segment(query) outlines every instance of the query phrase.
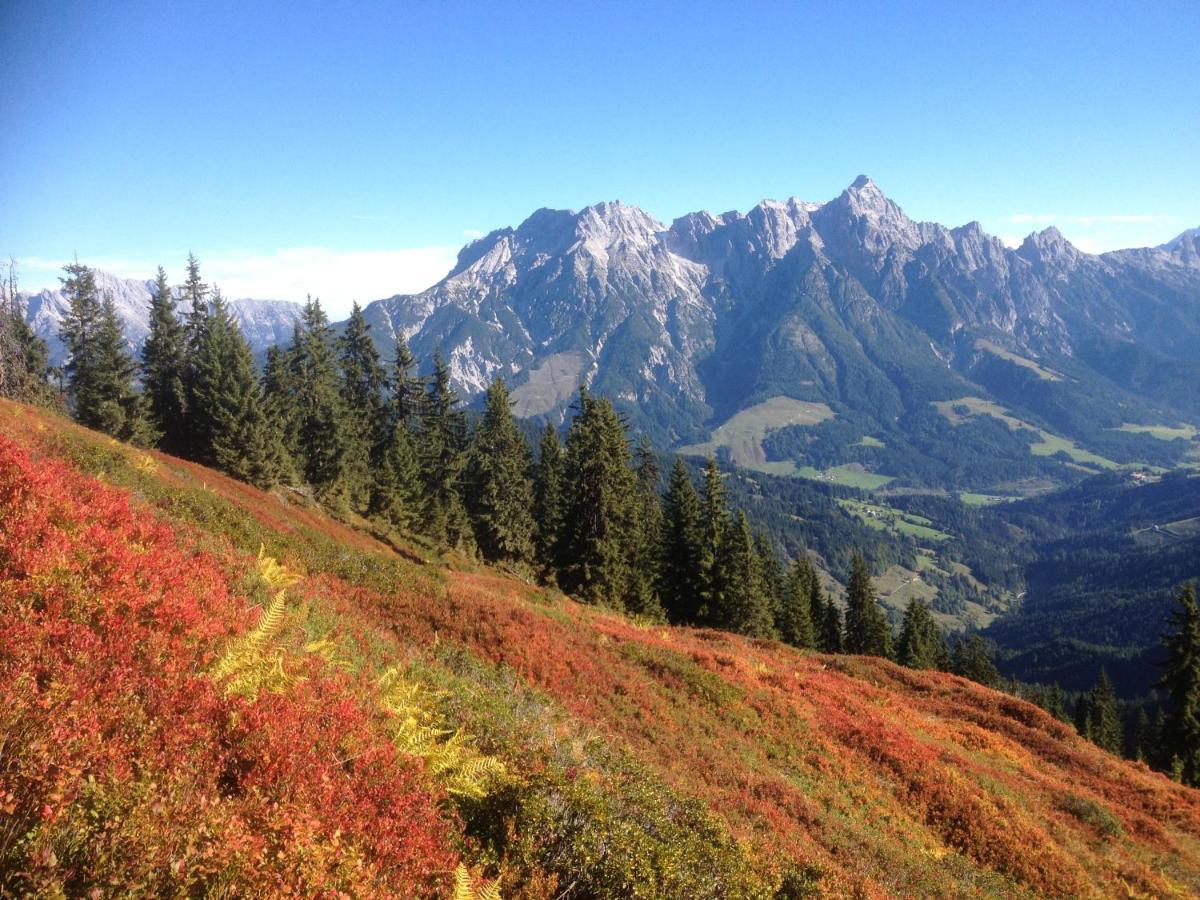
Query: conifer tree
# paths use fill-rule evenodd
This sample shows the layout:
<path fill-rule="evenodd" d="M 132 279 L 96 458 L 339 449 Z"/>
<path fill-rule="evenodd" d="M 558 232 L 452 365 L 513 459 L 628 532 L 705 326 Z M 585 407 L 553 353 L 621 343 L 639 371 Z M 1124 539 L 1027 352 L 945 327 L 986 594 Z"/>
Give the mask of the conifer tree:
<path fill-rule="evenodd" d="M 897 648 L 897 659 L 901 664 L 913 669 L 946 669 L 949 665 L 949 651 L 944 637 L 925 604 L 919 598 L 913 598 L 906 609 Z"/>
<path fill-rule="evenodd" d="M 48 406 L 57 406 L 57 397 L 50 383 L 49 354 L 47 344 L 36 335 L 26 321 L 18 293 L 16 263 L 11 258 L 0 276 L 0 395 L 22 402 Z"/>
<path fill-rule="evenodd" d="M 828 597 L 825 601 L 819 604 L 821 609 L 820 648 L 824 653 L 845 653 L 845 642 L 842 615 L 832 597 Z"/>
<path fill-rule="evenodd" d="M 577 410 L 568 432 L 565 467 L 565 503 L 560 580 L 564 590 L 577 594 L 585 601 L 623 608 L 632 590 L 632 566 L 637 550 L 636 504 L 637 484 L 630 463 L 630 450 L 623 425 L 608 399 L 595 399 L 581 386 Z"/>
<path fill-rule="evenodd" d="M 999 675 L 992 660 L 990 649 L 985 641 L 978 635 L 972 634 L 964 639 L 960 639 L 955 646 L 952 656 L 950 669 L 953 673 L 989 687 L 996 687 L 1000 680 Z"/>
<path fill-rule="evenodd" d="M 433 375 L 422 406 L 418 449 L 424 494 L 423 531 L 441 546 L 469 551 L 473 549 L 471 527 L 462 498 L 460 482 L 464 467 L 467 444 L 466 423 L 463 413 L 457 406 L 457 395 L 450 383 L 450 373 L 439 352 L 435 352 Z"/>
<path fill-rule="evenodd" d="M 718 614 L 716 609 L 722 602 L 719 596 L 720 586 L 728 580 L 720 568 L 722 564 L 722 550 L 729 525 L 729 515 L 724 484 L 715 457 L 709 456 L 703 474 L 700 498 L 700 519 L 699 523 L 700 549 L 699 575 L 701 588 L 700 605 L 696 619 L 699 623 L 708 624 L 717 620 Z"/>
<path fill-rule="evenodd" d="M 793 646 L 814 650 L 817 646 L 817 623 L 813 622 L 812 589 L 816 574 L 807 556 L 801 553 L 793 562 L 788 571 L 782 594 L 782 600 L 777 627 L 783 641 Z"/>
<path fill-rule="evenodd" d="M 477 545 L 485 559 L 524 567 L 533 563 L 534 555 L 533 490 L 527 474 L 530 464 L 528 446 L 512 415 L 510 395 L 501 377 L 497 376 L 487 390 L 483 415 L 475 429 L 466 470 L 467 500 Z"/>
<path fill-rule="evenodd" d="M 547 422 L 540 441 L 538 460 L 534 468 L 534 515 L 536 560 L 543 578 L 556 583 L 560 566 L 558 552 L 563 517 L 564 501 L 563 493 L 564 461 L 563 451 L 557 432 L 552 423 Z"/>
<path fill-rule="evenodd" d="M 321 500 L 338 504 L 346 501 L 344 479 L 346 474 L 348 449 L 344 425 L 346 416 L 340 388 L 331 328 L 318 300 L 308 297 L 294 333 L 294 343 L 288 354 L 290 387 L 294 391 L 295 431 L 296 446 L 292 450 L 298 461 L 304 480 L 313 487 Z"/>
<path fill-rule="evenodd" d="M 743 511 L 738 510 L 724 532 L 718 563 L 715 569 L 717 576 L 713 592 L 713 624 L 737 633 L 757 637 L 770 637 L 774 635 L 771 605 L 762 576 L 761 563 L 755 549 L 748 521 Z"/>
<path fill-rule="evenodd" d="M 659 594 L 669 621 L 678 624 L 691 624 L 698 620 L 702 599 L 701 561 L 702 557 L 699 499 L 686 466 L 682 459 L 676 458 L 669 477 L 667 490 L 662 499 L 659 547 Z"/>
<path fill-rule="evenodd" d="M 392 426 L 392 434 L 375 480 L 369 513 L 374 517 L 394 527 L 407 531 L 421 531 L 423 508 L 423 484 L 414 436 L 407 422 L 399 421 Z"/>
<path fill-rule="evenodd" d="M 210 309 L 193 362 L 192 419 L 194 433 L 204 436 L 207 443 L 191 448 L 197 458 L 239 479 L 264 488 L 272 486 L 289 467 L 280 434 L 265 409 L 261 386 L 255 371 L 252 352 L 240 329 L 231 316 L 219 291 L 213 289 Z"/>
<path fill-rule="evenodd" d="M 296 392 L 293 388 L 290 353 L 300 340 L 300 327 L 298 323 L 294 326 L 292 346 L 286 351 L 275 344 L 268 348 L 261 381 L 264 398 L 264 410 L 273 427 L 279 435 L 284 447 L 293 454 L 299 446 L 298 413 L 296 401 Z"/>
<path fill-rule="evenodd" d="M 1090 740 L 1112 753 L 1120 755 L 1124 745 L 1122 724 L 1120 719 L 1115 692 L 1105 669 L 1102 667 L 1097 681 L 1085 699 L 1082 733 Z"/>
<path fill-rule="evenodd" d="M 875 600 L 874 588 L 864 560 L 858 553 L 852 558 L 851 573 L 847 590 L 847 605 L 845 627 L 845 650 L 849 653 L 887 657 L 891 656 L 891 632 L 886 616 Z"/>
<path fill-rule="evenodd" d="M 1163 756 L 1171 773 L 1184 783 L 1193 786 L 1200 786 L 1200 607 L 1197 602 L 1195 582 L 1183 586 L 1177 599 L 1178 606 L 1168 619 L 1169 630 L 1163 639 L 1167 654 L 1164 674 L 1160 683 L 1168 692 L 1171 703 L 1162 731 Z"/>
<path fill-rule="evenodd" d="M 777 634 L 775 625 L 780 619 L 785 587 L 786 575 L 774 543 L 764 530 L 760 529 L 754 532 L 753 541 L 760 587 L 766 599 L 771 623 L 770 632 Z"/>
<path fill-rule="evenodd" d="M 349 503 L 356 511 L 363 512 L 370 506 L 375 477 L 381 470 L 385 453 L 393 436 L 390 426 L 392 419 L 387 398 L 387 377 L 379 355 L 370 336 L 370 327 L 356 301 L 344 331 L 338 340 L 342 400 L 345 410 L 344 440 L 347 448 L 344 480 Z"/>
<path fill-rule="evenodd" d="M 185 319 L 185 331 L 188 350 L 192 355 L 198 351 L 202 334 L 208 317 L 208 302 L 209 286 L 202 281 L 199 261 L 194 255 L 189 253 L 181 301 L 186 306 Z"/>
<path fill-rule="evenodd" d="M 659 542 L 662 514 L 660 495 L 661 476 L 656 455 L 649 439 L 643 435 L 634 451 L 635 497 L 636 546 L 632 562 L 633 582 L 627 604 L 631 612 L 656 621 L 662 621 L 666 618 L 658 591 Z"/>
<path fill-rule="evenodd" d="M 70 306 L 60 332 L 69 354 L 67 369 L 74 416 L 81 424 L 104 432 L 120 440 L 143 446 L 152 445 L 158 437 L 149 420 L 144 399 L 133 387 L 138 365 L 127 352 L 118 316 L 111 298 L 99 299 L 93 271 L 78 262 L 65 267 L 68 278 L 62 279 Z"/>
<path fill-rule="evenodd" d="M 1149 764 L 1158 756 L 1157 749 L 1157 735 L 1155 735 L 1153 726 L 1144 706 L 1139 709 L 1130 749 L 1130 757 L 1138 761 Z"/>
<path fill-rule="evenodd" d="M 187 451 L 186 389 L 185 382 L 187 367 L 187 344 L 185 330 L 178 317 L 165 270 L 160 266 L 157 272 L 156 283 L 149 310 L 149 333 L 142 349 L 142 368 L 145 392 L 152 421 L 161 434 L 161 446 L 170 452 L 181 454 Z"/>
<path fill-rule="evenodd" d="M 392 396 L 392 412 L 393 420 L 413 425 L 419 417 L 424 399 L 425 389 L 425 380 L 414 374 L 417 362 L 402 334 L 396 334 L 396 359 L 393 365 L 391 380 Z"/>

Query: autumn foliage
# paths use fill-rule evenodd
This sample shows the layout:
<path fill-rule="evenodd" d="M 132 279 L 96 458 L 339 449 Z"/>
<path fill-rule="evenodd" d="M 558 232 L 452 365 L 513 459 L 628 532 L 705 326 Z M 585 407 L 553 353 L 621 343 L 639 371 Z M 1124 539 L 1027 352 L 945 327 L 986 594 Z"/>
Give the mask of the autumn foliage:
<path fill-rule="evenodd" d="M 30 409 L 2 404 L 0 422 L 0 893 L 288 894 L 450 896 L 464 860 L 476 884 L 499 882 L 504 897 L 933 896 L 1190 896 L 1200 892 L 1200 793 L 1100 750 L 1036 707 L 954 676 L 903 668 L 875 658 L 819 655 L 712 631 L 646 625 L 545 592 L 459 558 L 439 567 L 406 558 L 347 524 L 165 456 L 128 450 Z M 286 588 L 291 618 L 276 646 L 288 677 L 271 689 L 237 692 L 218 676 L 221 657 L 256 628 L 272 597 L 255 572 L 259 546 L 302 579 Z M 434 775 L 439 742 L 451 736 L 505 776 L 488 792 L 453 793 Z"/>

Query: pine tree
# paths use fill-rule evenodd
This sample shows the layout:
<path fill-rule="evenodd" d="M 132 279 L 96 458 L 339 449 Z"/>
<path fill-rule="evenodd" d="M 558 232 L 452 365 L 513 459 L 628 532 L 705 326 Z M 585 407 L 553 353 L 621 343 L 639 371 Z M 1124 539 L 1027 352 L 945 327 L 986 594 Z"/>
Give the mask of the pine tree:
<path fill-rule="evenodd" d="M 658 591 L 669 620 L 676 624 L 691 624 L 698 621 L 702 599 L 700 502 L 686 466 L 681 459 L 676 458 L 669 477 L 668 488 L 660 503 L 662 508 L 659 544 Z"/>
<path fill-rule="evenodd" d="M 820 649 L 826 653 L 845 653 L 845 644 L 844 631 L 841 613 L 831 596 L 821 606 Z"/>
<path fill-rule="evenodd" d="M 1172 772 L 1184 783 L 1193 786 L 1200 786 L 1200 608 L 1197 603 L 1195 582 L 1183 586 L 1177 599 L 1178 608 L 1174 610 L 1168 620 L 1169 631 L 1163 639 L 1167 654 L 1164 674 L 1160 684 L 1167 689 L 1171 703 L 1162 733 L 1163 755 Z"/>
<path fill-rule="evenodd" d="M 851 573 L 847 590 L 847 604 L 845 628 L 845 650 L 849 653 L 887 657 L 891 656 L 891 632 L 886 616 L 875 600 L 874 587 L 864 560 L 856 553 L 852 560 Z"/>
<path fill-rule="evenodd" d="M 729 525 L 729 515 L 724 484 L 715 457 L 709 456 L 704 470 L 700 498 L 700 519 L 699 523 L 700 549 L 699 575 L 701 588 L 700 604 L 696 619 L 701 625 L 716 622 L 718 615 L 715 609 L 723 603 L 719 594 L 720 586 L 729 580 L 721 570 L 722 560 L 721 552 Z"/>
<path fill-rule="evenodd" d="M 52 407 L 57 405 L 57 397 L 50 383 L 49 354 L 47 344 L 34 333 L 26 321 L 18 293 L 16 263 L 11 258 L 0 277 L 0 395 L 22 402 Z"/>
<path fill-rule="evenodd" d="M 332 330 L 318 300 L 308 297 L 294 335 L 294 343 L 288 354 L 290 387 L 294 390 L 295 430 L 296 447 L 290 448 L 301 468 L 301 474 L 323 502 L 339 505 L 346 503 L 347 442 L 345 424 L 347 418 L 342 398 L 333 344 Z"/>
<path fill-rule="evenodd" d="M 299 446 L 299 415 L 296 400 L 296 392 L 292 382 L 291 351 L 300 342 L 300 330 L 298 322 L 293 329 L 293 341 L 289 350 L 285 351 L 275 344 L 268 348 L 261 381 L 264 398 L 264 410 L 273 427 L 279 435 L 283 445 L 292 454 Z M 298 472 L 291 472 L 289 478 L 298 478 Z"/>
<path fill-rule="evenodd" d="M 486 560 L 525 567 L 534 562 L 533 490 L 528 477 L 530 452 L 524 437 L 512 416 L 510 395 L 502 378 L 496 377 L 487 390 L 483 415 L 473 437 L 466 470 L 466 495 L 477 545 Z"/>
<path fill-rule="evenodd" d="M 375 481 L 369 512 L 371 516 L 392 526 L 410 532 L 420 531 L 424 506 L 420 464 L 413 434 L 409 425 L 403 421 L 394 423 L 391 436 Z"/>
<path fill-rule="evenodd" d="M 1120 755 L 1124 746 L 1123 731 L 1118 709 L 1116 696 L 1106 671 L 1102 668 L 1096 683 L 1086 697 L 1084 709 L 1082 733 L 1090 740 L 1113 754 Z"/>
<path fill-rule="evenodd" d="M 788 571 L 783 590 L 781 607 L 776 625 L 783 641 L 793 646 L 814 650 L 817 646 L 817 628 L 812 616 L 812 589 L 816 574 L 808 558 L 802 553 L 793 562 Z"/>
<path fill-rule="evenodd" d="M 142 349 L 142 370 L 151 419 L 162 435 L 161 446 L 168 451 L 179 454 L 187 451 L 187 420 L 185 379 L 187 372 L 187 344 L 185 330 L 178 318 L 165 271 L 160 265 L 157 274 L 156 284 L 149 311 L 149 333 Z"/>
<path fill-rule="evenodd" d="M 1139 709 L 1129 754 L 1134 759 L 1148 764 L 1158 756 L 1157 749 L 1158 741 L 1153 726 L 1144 706 Z"/>
<path fill-rule="evenodd" d="M 207 443 L 191 448 L 197 458 L 239 479 L 264 488 L 272 486 L 289 467 L 280 434 L 265 409 L 261 386 L 256 373 L 251 350 L 218 290 L 213 290 L 210 310 L 193 363 L 191 419 L 196 433 L 203 435 Z"/>
<path fill-rule="evenodd" d="M 396 338 L 396 357 L 391 378 L 393 422 L 399 421 L 411 425 L 419 418 L 426 388 L 425 380 L 413 374 L 417 363 L 403 336 L 398 334 Z"/>
<path fill-rule="evenodd" d="M 193 254 L 189 253 L 186 269 L 185 283 L 182 288 L 182 303 L 186 304 L 185 323 L 186 342 L 189 352 L 193 354 L 198 351 L 204 328 L 209 314 L 208 303 L 209 286 L 202 281 L 199 261 Z"/>
<path fill-rule="evenodd" d="M 533 472 L 534 496 L 534 513 L 536 560 L 543 578 L 556 583 L 560 566 L 558 552 L 564 509 L 563 485 L 564 471 L 564 455 L 557 431 L 551 423 L 547 422 L 539 446 L 539 457 Z"/>
<path fill-rule="evenodd" d="M 636 486 L 635 505 L 636 546 L 632 562 L 633 582 L 627 604 L 629 611 L 654 621 L 663 621 L 666 617 L 658 592 L 659 578 L 658 571 L 659 559 L 658 548 L 662 515 L 660 495 L 661 474 L 653 447 L 648 438 L 643 434 L 634 452 L 633 466 Z"/>
<path fill-rule="evenodd" d="M 474 550 L 471 527 L 462 498 L 460 482 L 466 458 L 467 438 L 465 417 L 457 405 L 457 395 L 450 383 L 450 373 L 439 352 L 435 352 L 433 375 L 421 409 L 421 429 L 418 440 L 418 453 L 424 490 L 424 507 L 423 530 L 441 546 L 468 551 Z"/>
<path fill-rule="evenodd" d="M 945 638 L 925 605 L 920 599 L 915 598 L 910 601 L 905 613 L 897 650 L 897 659 L 901 664 L 914 669 L 946 669 L 949 665 L 949 653 Z"/>
<path fill-rule="evenodd" d="M 637 551 L 637 480 L 630 466 L 630 450 L 623 425 L 608 399 L 596 399 L 581 387 L 577 412 L 568 431 L 565 470 L 565 507 L 561 558 L 564 563 L 560 578 L 564 590 L 577 594 L 585 601 L 623 608 L 631 592 L 633 581 L 632 565 Z"/>
<path fill-rule="evenodd" d="M 742 634 L 757 637 L 770 637 L 774 634 L 771 605 L 762 577 L 760 560 L 755 551 L 750 529 L 745 513 L 739 510 L 733 517 L 730 525 L 725 528 L 717 566 L 713 569 L 717 574 L 713 592 L 712 623 L 720 627 Z"/>
<path fill-rule="evenodd" d="M 338 341 L 342 399 L 346 413 L 344 437 L 347 448 L 344 480 L 348 501 L 356 511 L 365 512 L 371 505 L 371 496 L 389 444 L 393 436 L 391 426 L 392 418 L 387 397 L 387 377 L 379 355 L 370 336 L 370 327 L 356 301 L 344 331 Z"/>
<path fill-rule="evenodd" d="M 780 619 L 785 587 L 786 575 L 774 543 L 764 530 L 760 529 L 754 532 L 753 547 L 756 559 L 760 589 L 766 599 L 771 625 L 767 632 L 778 635 L 775 624 Z"/>
<path fill-rule="evenodd" d="M 973 634 L 966 638 L 959 640 L 955 646 L 951 661 L 951 671 L 955 674 L 972 680 L 989 687 L 996 687 L 1000 680 L 999 675 L 992 660 L 990 649 L 985 641 L 979 636 Z"/>

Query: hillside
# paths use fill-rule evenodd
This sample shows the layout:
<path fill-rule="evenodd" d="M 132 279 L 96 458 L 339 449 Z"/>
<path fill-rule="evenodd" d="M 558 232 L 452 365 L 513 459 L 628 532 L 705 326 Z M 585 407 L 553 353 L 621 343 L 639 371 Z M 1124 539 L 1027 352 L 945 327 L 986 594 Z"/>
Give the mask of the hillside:
<path fill-rule="evenodd" d="M 949 675 L 910 671 L 878 659 L 826 656 L 712 631 L 639 624 L 454 557 L 439 560 L 402 538 L 330 519 L 295 490 L 266 493 L 162 453 L 134 450 L 44 412 L 4 401 L 0 405 L 0 728 L 5 740 L 0 766 L 0 892 L 104 896 L 117 893 L 447 896 L 460 859 L 477 879 L 498 877 L 504 897 L 1004 896 L 1188 896 L 1200 891 L 1200 793 L 1104 753 L 1034 706 Z"/>

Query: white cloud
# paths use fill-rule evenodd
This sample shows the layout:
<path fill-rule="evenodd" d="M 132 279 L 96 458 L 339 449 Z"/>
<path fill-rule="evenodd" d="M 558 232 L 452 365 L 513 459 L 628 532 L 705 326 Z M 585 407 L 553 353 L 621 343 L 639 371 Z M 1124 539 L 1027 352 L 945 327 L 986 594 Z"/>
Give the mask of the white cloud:
<path fill-rule="evenodd" d="M 334 319 L 347 314 L 354 299 L 363 304 L 399 293 L 415 293 L 432 285 L 445 276 L 455 263 L 458 247 L 434 246 L 374 251 L 340 251 L 322 247 L 286 248 L 267 254 L 229 252 L 197 253 L 206 282 L 217 284 L 230 299 L 251 298 L 302 301 L 308 293 L 319 298 Z M 22 289 L 33 290 L 57 285 L 63 262 L 31 257 L 18 261 Z M 88 265 L 124 278 L 151 278 L 158 263 L 125 259 L 81 259 Z M 182 268 L 170 267 L 167 273 L 175 284 L 182 280 Z"/>
<path fill-rule="evenodd" d="M 485 236 L 485 232 L 475 229 L 467 229 L 462 232 L 464 236 L 471 240 L 476 240 Z"/>

